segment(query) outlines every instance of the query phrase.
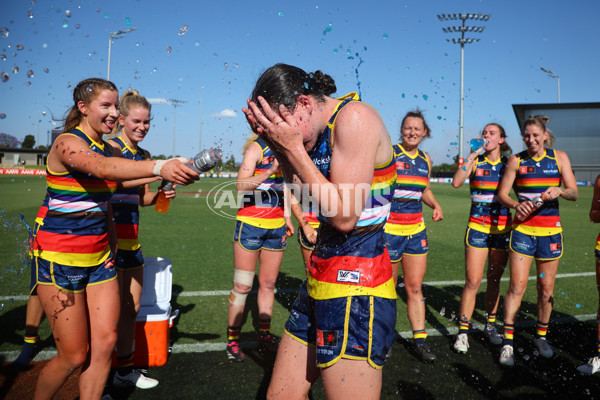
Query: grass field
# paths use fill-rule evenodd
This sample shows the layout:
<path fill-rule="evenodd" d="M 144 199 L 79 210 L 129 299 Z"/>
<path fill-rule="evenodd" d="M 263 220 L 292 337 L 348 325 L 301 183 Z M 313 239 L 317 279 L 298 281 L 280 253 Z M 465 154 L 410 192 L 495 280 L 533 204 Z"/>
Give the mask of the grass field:
<path fill-rule="evenodd" d="M 561 201 L 561 217 L 564 228 L 564 255 L 560 262 L 555 292 L 555 303 L 549 334 L 558 354 L 551 361 L 523 355 L 534 354 L 530 344 L 536 308 L 535 284 L 531 280 L 521 308 L 516 338 L 518 343 L 517 367 L 510 371 L 500 369 L 496 361 L 500 349 L 490 347 L 477 333 L 468 356 L 457 355 L 450 351 L 451 334 L 455 334 L 460 295 L 464 280 L 464 261 L 463 238 L 470 203 L 468 188 L 455 189 L 446 184 L 433 184 L 432 189 L 444 211 L 444 222 L 432 223 L 430 209 L 425 210 L 430 246 L 428 269 L 426 276 L 427 327 L 430 332 L 430 342 L 441 359 L 433 366 L 420 364 L 409 352 L 410 326 L 407 319 L 404 290 L 399 288 L 397 329 L 400 334 L 399 343 L 385 369 L 383 398 L 548 398 L 553 391 L 563 395 L 571 393 L 584 397 L 598 395 L 599 379 L 577 377 L 575 367 L 595 349 L 594 322 L 599 300 L 594 277 L 594 245 L 598 227 L 589 222 L 588 214 L 592 196 L 592 187 L 581 187 L 578 202 Z M 225 358 L 227 295 L 232 286 L 233 262 L 231 240 L 235 221 L 214 214 L 207 205 L 206 193 L 225 180 L 207 179 L 181 190 L 167 214 L 159 214 L 149 207 L 141 210 L 140 238 L 146 257 L 169 257 L 173 263 L 173 307 L 182 312 L 172 330 L 173 354 L 165 367 L 150 369 L 151 375 L 162 381 L 160 386 L 152 391 L 125 393 L 126 398 L 261 398 L 268 383 L 273 359 L 264 358 L 252 349 L 257 311 L 255 294 L 248 297 L 246 318 L 241 337 L 247 348 L 248 357 L 245 363 L 232 365 Z M 26 258 L 27 231 L 18 213 L 31 226 L 44 194 L 45 182 L 44 177 L 0 176 L 0 357 L 7 361 L 15 357 L 22 341 L 29 274 Z M 296 238 L 289 240 L 277 285 L 278 290 L 273 318 L 273 332 L 280 337 L 297 289 L 304 278 L 304 270 Z M 479 294 L 474 321 L 483 324 L 484 316 L 482 312 L 484 283 Z M 53 345 L 48 326 L 44 321 L 39 332 L 47 349 Z M 312 398 L 325 398 L 318 383 L 313 390 Z M 181 369 L 184 365 L 194 371 L 192 378 Z M 168 395 L 169 385 L 177 388 L 177 395 Z M 504 280 L 501 289 L 502 294 L 506 293 L 507 284 Z M 187 375 L 194 383 L 184 383 Z M 241 377 L 234 385 L 232 376 Z"/>

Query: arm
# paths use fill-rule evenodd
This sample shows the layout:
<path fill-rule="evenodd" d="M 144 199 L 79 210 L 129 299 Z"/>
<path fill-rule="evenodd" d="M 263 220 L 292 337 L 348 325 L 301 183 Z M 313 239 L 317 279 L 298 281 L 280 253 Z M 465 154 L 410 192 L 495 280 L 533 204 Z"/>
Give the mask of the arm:
<path fill-rule="evenodd" d="M 121 181 L 160 175 L 164 178 L 178 184 L 185 185 L 198 179 L 199 175 L 184 164 L 179 159 L 165 160 L 137 161 L 129 160 L 118 157 L 106 157 L 90 150 L 86 142 L 76 136 L 65 134 L 54 142 L 48 157 L 48 167 L 52 170 L 58 172 L 65 172 L 69 170 L 74 170 L 93 175 L 101 179 L 116 181 Z"/>
<path fill-rule="evenodd" d="M 303 232 L 306 237 L 311 244 L 315 244 L 317 237 L 317 230 L 312 226 L 308 222 L 305 218 L 302 210 L 302 206 L 296 201 L 294 203 L 295 197 L 291 205 L 291 209 L 292 213 L 298 222 L 300 228 Z"/>
<path fill-rule="evenodd" d="M 422 195 L 422 201 L 429 207 L 433 210 L 432 216 L 432 220 L 436 222 L 443 220 L 443 213 L 441 207 L 435 198 L 431 190 L 430 186 L 430 182 L 431 168 L 428 175 L 427 186 Z M 428 154 L 426 154 L 428 163 L 431 167 L 431 160 Z"/>
<path fill-rule="evenodd" d="M 480 154 L 484 151 L 484 147 L 482 147 L 469 155 L 462 166 L 459 166 L 453 177 L 452 184 L 453 188 L 458 188 L 462 186 L 468 177 L 472 176 L 475 170 L 476 166 L 475 161 Z"/>
<path fill-rule="evenodd" d="M 506 207 L 517 210 L 516 211 L 515 217 L 522 220 L 526 218 L 529 214 L 535 210 L 533 203 L 529 200 L 525 200 L 521 202 L 515 200 L 510 197 L 510 191 L 515 181 L 518 167 L 519 165 L 519 161 L 518 157 L 514 155 L 509 159 L 502 179 L 498 187 L 498 199 L 500 203 Z"/>
<path fill-rule="evenodd" d="M 589 215 L 592 222 L 596 223 L 600 223 L 600 174 L 596 178 L 594 185 L 594 191 L 592 203 Z"/>
<path fill-rule="evenodd" d="M 559 197 L 572 201 L 576 201 L 578 197 L 578 190 L 575 177 L 572 170 L 570 161 L 566 153 L 562 151 L 555 150 L 558 162 L 561 167 L 561 178 L 564 188 L 558 187 L 549 187 L 542 195 L 543 200 L 553 200 Z"/>
<path fill-rule="evenodd" d="M 250 191 L 255 189 L 262 183 L 279 170 L 279 164 L 276 159 L 272 164 L 271 168 L 255 176 L 254 175 L 257 163 L 262 158 L 262 152 L 260 146 L 256 143 L 252 143 L 247 149 L 244 155 L 238 174 L 236 186 L 238 191 Z"/>

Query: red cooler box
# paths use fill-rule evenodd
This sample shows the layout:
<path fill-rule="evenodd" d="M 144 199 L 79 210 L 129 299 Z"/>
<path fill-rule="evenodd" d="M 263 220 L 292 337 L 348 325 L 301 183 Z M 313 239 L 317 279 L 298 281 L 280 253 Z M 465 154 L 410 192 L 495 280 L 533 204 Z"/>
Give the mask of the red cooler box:
<path fill-rule="evenodd" d="M 134 366 L 141 367 L 162 366 L 167 362 L 170 345 L 170 329 L 173 325 L 173 321 L 179 315 L 179 310 L 173 311 L 170 304 L 172 291 L 172 264 L 170 259 L 157 257 L 145 257 L 143 291 L 141 297 L 141 305 L 137 317 L 134 345 Z M 116 353 L 113 358 L 113 366 L 116 366 Z"/>

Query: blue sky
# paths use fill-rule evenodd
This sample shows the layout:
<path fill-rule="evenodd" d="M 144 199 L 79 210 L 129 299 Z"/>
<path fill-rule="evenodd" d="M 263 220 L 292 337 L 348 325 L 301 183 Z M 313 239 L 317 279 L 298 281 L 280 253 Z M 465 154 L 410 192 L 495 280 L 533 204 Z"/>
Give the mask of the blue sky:
<path fill-rule="evenodd" d="M 28 133 L 37 137 L 39 119 L 39 143 L 46 144 L 46 132 L 53 128 L 51 115 L 59 119 L 71 105 L 73 87 L 85 77 L 106 77 L 109 33 L 134 27 L 138 29 L 113 42 L 111 57 L 111 77 L 121 92 L 132 87 L 148 98 L 184 100 L 176 109 L 176 154 L 192 156 L 205 147 L 220 146 L 226 155 L 241 160 L 241 147 L 250 131 L 240 110 L 262 71 L 276 62 L 283 62 L 299 66 L 309 72 L 319 69 L 335 78 L 339 95 L 360 90 L 364 101 L 378 109 L 394 141 L 398 141 L 400 121 L 406 112 L 418 107 L 424 111 L 433 135 L 421 145 L 432 157 L 434 165 L 449 161 L 457 153 L 460 73 L 460 46 L 444 40 L 459 35 L 443 33 L 442 28 L 453 24 L 438 21 L 437 13 L 491 13 L 484 32 L 467 35 L 482 40 L 465 46 L 465 145 L 489 122 L 498 122 L 506 128 L 510 145 L 519 151 L 522 147 L 512 103 L 554 103 L 557 99 L 557 82 L 539 69 L 544 66 L 560 76 L 560 95 L 562 103 L 598 101 L 600 53 L 598 42 L 600 2 L 596 0 L 548 1 L 429 0 L 263 2 L 176 0 L 168 2 L 155 0 L 55 1 L 24 1 L 4 1 L 0 28 L 8 28 L 8 37 L 0 37 L 0 70 L 10 77 L 0 85 L 0 131 L 23 139 Z M 151 131 L 142 144 L 153 154 L 172 154 L 173 148 L 174 107 L 170 104 L 154 104 Z M 181 36 L 179 32 L 187 24 L 187 31 Z"/>

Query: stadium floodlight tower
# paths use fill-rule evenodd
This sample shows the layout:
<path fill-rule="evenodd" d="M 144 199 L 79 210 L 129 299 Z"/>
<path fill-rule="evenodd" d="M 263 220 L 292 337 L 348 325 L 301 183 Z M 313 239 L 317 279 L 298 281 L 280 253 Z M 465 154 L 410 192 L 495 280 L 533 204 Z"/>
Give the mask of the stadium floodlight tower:
<path fill-rule="evenodd" d="M 546 73 L 551 78 L 556 78 L 557 80 L 557 103 L 560 103 L 560 79 L 559 75 L 558 75 L 549 69 L 542 67 L 540 67 L 540 70 Z"/>
<path fill-rule="evenodd" d="M 174 108 L 173 125 L 173 148 L 171 157 L 175 157 L 176 151 L 175 153 L 176 139 L 176 109 L 179 105 L 183 104 L 188 102 L 187 101 L 176 99 L 169 99 L 169 101 Z"/>
<path fill-rule="evenodd" d="M 459 43 L 461 48 L 460 77 L 460 101 L 459 124 L 459 147 L 458 162 L 460 166 L 463 162 L 463 146 L 464 138 L 463 134 L 464 86 L 464 45 L 479 41 L 479 38 L 465 38 L 465 32 L 482 33 L 486 26 L 467 26 L 465 21 L 470 20 L 488 21 L 492 14 L 472 13 L 453 14 L 437 14 L 438 19 L 443 22 L 448 21 L 456 21 L 460 20 L 462 22 L 460 26 L 454 26 L 442 28 L 445 33 L 451 33 L 460 32 L 460 38 L 456 38 L 446 39 L 446 41 L 454 43 Z"/>
<path fill-rule="evenodd" d="M 110 81 L 110 72 L 111 56 L 111 52 L 112 42 L 117 39 L 123 38 L 126 34 L 136 30 L 138 28 L 134 27 L 127 30 L 119 30 L 115 32 L 110 33 L 109 37 L 108 54 L 107 80 Z"/>

